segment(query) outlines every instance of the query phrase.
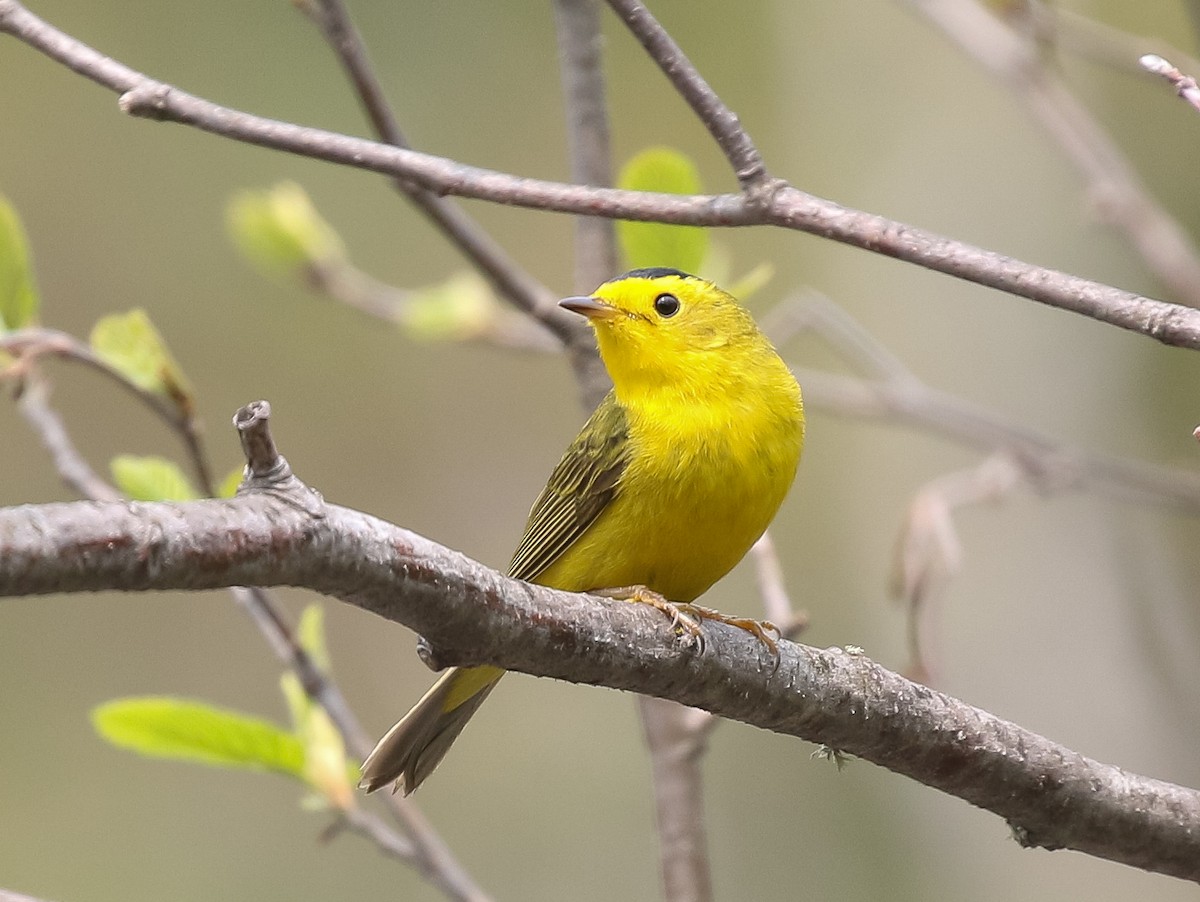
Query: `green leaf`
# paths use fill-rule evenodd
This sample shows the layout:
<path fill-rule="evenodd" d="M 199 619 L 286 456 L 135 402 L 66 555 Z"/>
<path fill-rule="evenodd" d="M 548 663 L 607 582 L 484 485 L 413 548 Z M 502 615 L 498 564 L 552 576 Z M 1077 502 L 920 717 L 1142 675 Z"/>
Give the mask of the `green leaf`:
<path fill-rule="evenodd" d="M 298 738 L 267 721 L 197 702 L 165 697 L 144 697 L 114 700 L 98 707 L 92 713 L 94 727 L 101 736 L 114 745 L 151 757 L 178 759 L 220 767 L 269 771 L 305 779 L 304 749 Z"/>
<path fill-rule="evenodd" d="M 499 306 L 489 285 L 475 273 L 458 273 L 439 283 L 414 291 L 406 300 L 399 319 L 411 337 L 425 341 L 446 340 L 463 340 L 477 336 L 485 331 L 495 322 Z"/>
<path fill-rule="evenodd" d="M 5 197 L 0 196 L 0 333 L 22 328 L 34 322 L 39 306 L 39 300 L 34 281 L 31 258 L 25 233 L 20 220 L 15 210 Z"/>
<path fill-rule="evenodd" d="M 617 221 L 617 235 L 629 269 L 659 266 L 673 267 L 689 273 L 698 273 L 702 269 L 708 248 L 708 235 L 704 228 L 693 226 L 682 226 L 643 222 Z M 696 194 L 702 191 L 697 169 L 690 159 L 678 151 L 663 146 L 644 150 L 629 161 L 619 174 L 618 187 L 631 190 L 679 194 Z"/>
<path fill-rule="evenodd" d="M 119 455 L 111 460 L 110 467 L 116 486 L 131 499 L 139 501 L 178 501 L 195 500 L 201 496 L 174 461 L 154 456 Z"/>
<path fill-rule="evenodd" d="M 280 183 L 270 189 L 244 190 L 234 195 L 227 205 L 226 220 L 230 235 L 245 257 L 259 267 L 269 272 L 290 275 L 297 269 L 308 265 L 337 263 L 345 260 L 345 250 L 339 235 L 319 214 L 308 195 L 298 183 L 288 181 Z"/>
<path fill-rule="evenodd" d="M 172 398 L 186 414 L 191 410 L 191 388 L 181 369 L 170 353 L 164 341 L 143 309 L 135 309 L 123 314 L 111 314 L 100 319 L 93 328 L 90 338 L 91 347 L 98 356 L 141 390 Z"/>

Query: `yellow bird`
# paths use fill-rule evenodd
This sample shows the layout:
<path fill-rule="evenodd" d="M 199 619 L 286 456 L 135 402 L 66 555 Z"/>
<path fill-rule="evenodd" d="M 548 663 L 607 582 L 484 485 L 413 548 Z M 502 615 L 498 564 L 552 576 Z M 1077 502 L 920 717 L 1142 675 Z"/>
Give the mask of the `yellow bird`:
<path fill-rule="evenodd" d="M 600 286 L 592 296 L 565 298 L 560 306 L 587 317 L 596 332 L 599 352 L 614 385 L 564 454 L 535 503 L 509 569 L 512 577 L 567 591 L 594 592 L 650 603 L 668 613 L 680 627 L 698 635 L 698 619 L 717 619 L 748 629 L 772 646 L 758 622 L 729 617 L 691 603 L 736 565 L 771 522 L 793 481 L 805 437 L 801 392 L 792 374 L 744 307 L 713 283 L 671 268 L 633 270 Z M 392 781 L 408 795 L 430 775 L 468 721 L 506 671 L 490 666 L 448 669 L 413 709 L 383 737 L 363 765 L 361 786 L 370 792 Z"/>

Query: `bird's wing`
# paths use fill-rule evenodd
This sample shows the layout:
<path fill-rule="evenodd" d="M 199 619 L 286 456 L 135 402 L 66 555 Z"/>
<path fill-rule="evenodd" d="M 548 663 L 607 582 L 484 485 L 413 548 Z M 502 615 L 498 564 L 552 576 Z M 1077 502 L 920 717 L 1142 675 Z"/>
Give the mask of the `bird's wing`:
<path fill-rule="evenodd" d="M 611 392 L 601 403 L 564 454 L 532 508 L 523 536 L 510 565 L 509 574 L 516 579 L 534 580 L 586 531 L 617 494 L 621 477 L 628 463 L 628 426 L 625 412 Z"/>

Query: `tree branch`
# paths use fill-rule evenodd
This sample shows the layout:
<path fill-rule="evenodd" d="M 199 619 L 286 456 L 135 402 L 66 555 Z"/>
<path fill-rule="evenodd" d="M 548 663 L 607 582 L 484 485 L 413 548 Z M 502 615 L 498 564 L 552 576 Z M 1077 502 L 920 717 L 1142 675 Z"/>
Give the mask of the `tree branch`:
<path fill-rule="evenodd" d="M 179 435 L 203 493 L 216 495 L 215 483 L 203 442 L 202 429 L 189 398 L 170 397 L 142 387 L 98 355 L 85 343 L 69 333 L 35 326 L 10 332 L 0 335 L 0 348 L 19 358 L 8 370 L 0 372 L 0 377 L 23 377 L 34 368 L 41 357 L 50 356 L 81 364 L 100 374 L 123 389 L 151 410 Z"/>
<path fill-rule="evenodd" d="M 1117 143 L 1046 63 L 1035 42 L 1004 23 L 981 3 L 958 0 L 908 0 L 910 4 L 966 52 L 1002 81 L 1023 104 L 1029 113 L 1058 144 L 1063 153 L 1085 178 L 1097 217 L 1120 230 L 1145 263 L 1176 298 L 1192 306 L 1200 306 L 1200 256 L 1187 230 L 1152 196 Z"/>
<path fill-rule="evenodd" d="M 295 673 L 305 693 L 324 708 L 353 755 L 364 760 L 373 745 L 340 690 L 296 638 L 291 627 L 267 591 L 259 587 L 230 586 L 230 594 L 257 627 L 278 659 Z M 486 902 L 487 898 L 410 799 L 394 794 L 383 798 L 393 817 L 406 832 L 407 840 L 394 835 L 383 823 L 362 812 L 342 812 L 360 834 L 374 839 L 386 853 L 405 860 L 449 897 L 464 902 Z M 36 368 L 22 361 L 28 371 L 24 374 L 19 407 L 50 453 L 63 481 L 92 501 L 116 501 L 123 496 L 95 473 L 75 448 L 61 419 L 48 403 L 48 385 Z M 248 481 L 262 489 L 274 489 L 278 480 L 291 476 L 290 469 L 278 454 L 266 426 L 270 406 L 261 402 L 245 407 L 235 419 L 251 471 Z M 85 361 L 140 395 L 140 390 L 97 359 Z M 4 338 L 26 334 L 18 331 Z"/>
<path fill-rule="evenodd" d="M 14 0 L 0 0 L 0 29 L 92 80 L 121 94 L 121 108 L 132 115 L 182 123 L 235 140 L 407 179 L 433 192 L 566 213 L 722 227 L 768 225 L 815 234 L 1141 333 L 1167 344 L 1200 349 L 1200 311 L 1152 299 L 1053 270 L 1042 268 L 879 216 L 851 209 L 774 181 L 768 199 L 739 194 L 685 196 L 594 188 L 510 175 L 375 142 L 263 118 L 222 107 L 153 80 L 98 52 L 44 22 Z"/>
<path fill-rule="evenodd" d="M 473 219 L 453 202 L 399 176 L 393 183 L 490 282 L 498 293 L 546 327 L 569 348 L 585 342 L 581 335 L 587 331 L 557 307 L 554 294 L 527 272 Z M 342 0 L 303 0 L 297 4 L 316 24 L 333 50 L 351 82 L 375 133 L 381 141 L 399 148 L 409 147 L 371 65 L 365 45 Z"/>
<path fill-rule="evenodd" d="M 565 98 L 566 130 L 572 180 L 586 185 L 607 186 L 611 184 L 610 144 L 602 63 L 598 0 L 556 0 L 554 8 L 561 77 Z M 575 220 L 574 288 L 577 293 L 589 293 L 618 272 L 614 225 L 611 220 L 582 215 Z M 589 411 L 596 406 L 611 387 L 611 381 L 596 352 L 593 338 L 589 330 L 586 346 L 574 349 L 580 354 L 586 353 L 588 366 L 575 365 L 576 380 L 585 409 Z"/>
<path fill-rule="evenodd" d="M 1172 84 L 1178 95 L 1192 106 L 1195 110 L 1200 110 L 1200 87 L 1193 76 L 1186 75 L 1168 61 L 1159 56 L 1152 54 L 1145 54 L 1140 59 L 1140 63 L 1148 72 L 1160 76 Z"/>
<path fill-rule="evenodd" d="M 698 756 L 681 755 L 676 738 L 684 728 L 687 709 L 668 701 L 640 697 L 639 713 L 651 765 L 651 776 L 664 898 L 673 902 L 707 902 L 713 897 L 703 810 L 703 788 Z M 566 101 L 566 121 L 572 180 L 597 187 L 611 185 L 610 145 L 601 51 L 602 41 L 598 0 L 555 0 L 554 6 L 561 75 Z M 575 222 L 575 290 L 586 293 L 618 271 L 615 232 L 612 221 L 594 217 L 578 217 Z M 586 408 L 594 407 L 612 383 L 605 372 L 603 380 L 582 386 Z"/>
<path fill-rule="evenodd" d="M 24 376 L 19 388 L 18 409 L 47 451 L 56 471 L 67 486 L 83 497 L 95 500 L 114 501 L 122 498 L 122 494 L 102 479 L 79 452 L 70 438 L 63 420 L 49 402 L 50 390 L 48 381 L 35 368 Z"/>
<path fill-rule="evenodd" d="M 660 869 L 665 899 L 669 902 L 704 902 L 713 898 L 710 860 L 704 816 L 704 797 L 701 764 L 707 731 L 700 732 L 701 741 L 696 741 L 697 734 L 690 726 L 690 713 L 704 713 L 664 699 L 642 696 L 638 698 L 641 724 L 650 755 L 656 824 L 660 849 Z"/>
<path fill-rule="evenodd" d="M 743 190 L 749 194 L 769 187 L 770 177 L 761 154 L 741 125 L 738 117 L 718 96 L 672 38 L 643 4 L 635 0 L 608 0 L 609 5 L 622 20 L 682 97 L 686 100 L 728 159 Z"/>
<path fill-rule="evenodd" d="M 564 93 L 571 178 L 577 183 L 606 187 L 611 185 L 612 172 L 610 140 L 601 52 L 603 40 L 600 30 L 598 0 L 556 0 L 554 7 L 559 58 Z M 575 291 L 589 292 L 619 271 L 613 222 L 593 217 L 580 217 L 576 222 L 575 251 Z"/>
<path fill-rule="evenodd" d="M 327 504 L 294 477 L 248 488 L 235 499 L 174 504 L 81 502 L 0 508 L 0 596 L 108 590 L 205 589 L 233 586 L 299 586 L 326 593 L 424 634 L 444 664 L 489 663 L 511 670 L 644 693 L 845 751 L 993 811 L 1008 821 L 1021 845 L 1073 849 L 1154 871 L 1200 882 L 1200 793 L 1090 760 L 1029 731 L 888 671 L 859 654 L 782 642 L 774 662 L 759 641 L 737 629 L 706 623 L 706 648 L 701 654 L 677 641 L 666 619 L 645 607 L 573 594 L 516 581 L 420 536 L 362 513 Z"/>

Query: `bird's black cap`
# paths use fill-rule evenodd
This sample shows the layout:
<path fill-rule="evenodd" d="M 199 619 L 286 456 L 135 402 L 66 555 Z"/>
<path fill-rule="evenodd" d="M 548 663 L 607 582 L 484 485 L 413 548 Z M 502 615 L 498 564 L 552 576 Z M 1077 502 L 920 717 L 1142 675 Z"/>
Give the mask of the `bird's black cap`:
<path fill-rule="evenodd" d="M 698 279 L 697 276 L 670 267 L 652 267 L 631 270 L 611 280 L 614 282 L 632 278 L 655 279 L 667 276 L 674 276 L 684 279 Z"/>

